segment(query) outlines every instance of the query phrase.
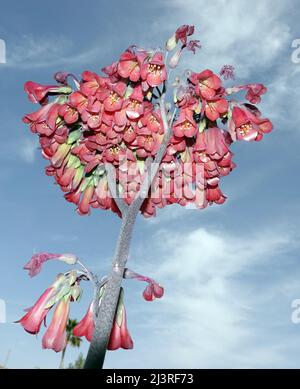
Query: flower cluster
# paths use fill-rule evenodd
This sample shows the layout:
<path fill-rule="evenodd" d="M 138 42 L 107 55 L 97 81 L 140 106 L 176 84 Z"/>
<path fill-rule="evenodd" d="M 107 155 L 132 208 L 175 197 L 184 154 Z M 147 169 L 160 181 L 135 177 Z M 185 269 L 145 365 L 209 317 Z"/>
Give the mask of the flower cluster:
<path fill-rule="evenodd" d="M 71 301 L 77 301 L 81 295 L 80 280 L 77 276 L 76 271 L 72 271 L 67 274 L 59 274 L 53 284 L 48 288 L 44 292 L 37 301 L 18 322 L 21 324 L 26 331 L 32 334 L 38 334 L 40 330 L 42 322 L 46 322 L 46 317 L 51 309 L 56 306 L 51 322 L 42 339 L 42 347 L 52 349 L 57 352 L 62 351 L 66 346 L 66 327 L 69 316 L 69 307 Z"/>
<path fill-rule="evenodd" d="M 122 287 L 121 290 L 113 326 L 107 349 L 110 350 L 115 350 L 119 348 L 128 349 L 133 348 L 133 342 L 129 333 L 126 322 L 126 312 L 124 302 L 124 291 Z M 164 289 L 154 280 L 146 276 L 141 275 L 125 268 L 124 275 L 124 279 L 134 279 L 140 281 L 146 282 L 147 284 L 146 288 L 144 289 L 143 296 L 146 301 L 152 301 L 156 298 L 161 298 L 164 293 Z M 74 327 L 73 332 L 74 335 L 80 337 L 85 337 L 90 342 L 92 338 L 94 330 L 94 318 L 95 314 L 94 303 L 92 302 L 82 320 Z M 105 285 L 100 289 L 99 304 L 101 304 L 101 299 L 105 289 Z"/>
<path fill-rule="evenodd" d="M 121 290 L 116 312 L 110 337 L 107 347 L 108 350 L 116 350 L 120 348 L 127 349 L 133 349 L 133 342 L 127 327 L 126 320 L 126 312 L 124 302 L 124 291 L 122 287 Z M 79 323 L 74 327 L 73 332 L 74 336 L 81 337 L 85 337 L 90 343 L 93 336 L 95 325 L 94 321 L 95 315 L 94 303 L 92 302 L 89 307 L 85 315 Z M 99 306 L 101 303 L 101 299 L 104 293 L 105 285 L 100 289 L 100 293 Z"/>
<path fill-rule="evenodd" d="M 30 277 L 36 276 L 41 270 L 43 264 L 49 260 L 56 259 L 64 262 L 69 265 L 80 265 L 84 271 L 75 269 L 64 274 L 59 274 L 52 285 L 46 289 L 36 302 L 33 307 L 26 309 L 26 314 L 18 321 L 29 334 L 39 334 L 42 322 L 46 325 L 46 318 L 52 308 L 56 306 L 51 322 L 42 339 L 42 347 L 52 349 L 57 352 L 63 351 L 66 347 L 67 337 L 66 329 L 70 310 L 70 302 L 79 301 L 82 294 L 80 283 L 82 279 L 93 281 L 92 275 L 74 254 L 56 254 L 45 252 L 34 254 L 31 259 L 23 268 L 29 272 Z M 126 313 L 124 301 L 124 290 L 121 288 L 119 299 L 111 333 L 107 348 L 109 350 L 116 350 L 120 348 L 127 349 L 133 349 L 133 342 L 127 327 L 126 318 Z M 91 343 L 95 327 L 95 320 L 105 291 L 107 279 L 100 286 L 98 297 L 91 302 L 85 315 L 77 325 L 73 329 L 74 336 L 80 337 L 84 337 Z M 146 301 L 152 301 L 156 298 L 161 298 L 164 293 L 164 289 L 153 279 L 136 273 L 126 268 L 124 274 L 124 278 L 129 279 L 133 279 L 148 283 L 142 295 Z"/>
<path fill-rule="evenodd" d="M 46 175 L 53 176 L 65 194 L 65 200 L 76 204 L 79 215 L 89 214 L 91 208 L 109 209 L 121 215 L 111 187 L 106 164 L 114 165 L 116 193 L 127 205 L 131 204 L 138 194 L 149 167 L 148 161 L 153 161 L 162 145 L 167 131 L 161 110 L 165 110 L 172 133 L 151 188 L 141 208 L 141 213 L 146 217 L 154 216 L 157 208 L 176 203 L 182 205 L 193 204 L 200 209 L 214 203 L 222 204 L 226 198 L 219 186 L 220 178 L 228 174 L 235 167 L 230 149 L 232 142 L 241 140 L 258 141 L 272 129 L 272 123 L 262 116 L 256 105 L 267 90 L 262 84 L 249 84 L 225 88 L 219 76 L 209 69 L 198 72 L 186 71 L 182 77 L 175 80 L 173 110 L 167 106 L 160 106 L 161 96 L 165 94 L 168 83 L 168 68 L 175 69 L 184 50 L 194 51 L 200 46 L 197 40 L 189 40 L 194 32 L 194 26 L 180 26 L 167 42 L 165 50 L 149 50 L 132 46 L 122 53 L 117 61 L 102 69 L 103 74 L 87 71 L 83 72 L 80 80 L 71 74 L 59 72 L 55 74 L 56 85 L 44 86 L 31 81 L 25 83 L 25 89 L 31 101 L 42 105 L 38 111 L 26 115 L 23 119 L 30 127 L 32 132 L 38 134 L 43 155 L 51 163 L 46 169 Z M 233 67 L 227 64 L 220 73 L 226 79 L 233 78 Z M 232 99 L 232 94 L 246 90 L 246 102 Z M 72 78 L 75 84 L 74 90 L 67 82 Z M 172 50 L 176 51 L 168 61 L 168 55 Z"/>

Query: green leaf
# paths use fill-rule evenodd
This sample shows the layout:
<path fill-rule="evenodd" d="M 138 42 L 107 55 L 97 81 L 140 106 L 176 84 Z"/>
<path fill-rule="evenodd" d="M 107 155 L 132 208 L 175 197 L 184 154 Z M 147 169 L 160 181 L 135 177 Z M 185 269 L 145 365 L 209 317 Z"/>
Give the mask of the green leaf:
<path fill-rule="evenodd" d="M 70 292 L 70 286 L 66 284 L 67 285 L 63 285 L 52 298 L 49 299 L 45 307 L 46 308 L 50 308 L 65 296 L 69 294 Z"/>
<path fill-rule="evenodd" d="M 72 89 L 70 86 L 63 86 L 59 88 L 58 92 L 64 94 L 68 94 L 72 93 L 73 90 Z"/>
<path fill-rule="evenodd" d="M 206 124 L 206 119 L 204 118 L 199 122 L 198 129 L 199 127 L 199 131 L 200 133 L 204 131 L 205 128 L 207 123 Z"/>
<path fill-rule="evenodd" d="M 140 174 L 144 174 L 144 170 L 145 164 L 144 160 L 138 159 L 137 157 L 137 165 L 140 172 Z"/>
<path fill-rule="evenodd" d="M 121 288 L 120 293 L 117 309 L 116 316 L 116 317 L 117 324 L 120 328 L 123 320 L 123 315 L 124 297 L 124 292 L 123 288 Z"/>
<path fill-rule="evenodd" d="M 76 164 L 78 160 L 78 159 L 75 155 L 71 154 L 70 153 L 67 164 L 67 168 L 74 167 L 76 167 L 73 165 L 77 165 Z"/>
<path fill-rule="evenodd" d="M 58 96 L 55 100 L 55 103 L 62 104 L 67 103 L 68 101 L 68 96 L 64 95 L 62 95 Z"/>
<path fill-rule="evenodd" d="M 202 106 L 202 102 L 199 100 L 198 104 L 195 110 L 195 112 L 196 114 L 200 114 Z"/>
<path fill-rule="evenodd" d="M 70 286 L 74 284 L 76 282 L 77 278 L 77 271 L 75 270 L 73 270 L 69 272 L 67 276 L 67 281 Z"/>
<path fill-rule="evenodd" d="M 76 141 L 80 139 L 81 135 L 81 130 L 80 129 L 70 132 L 69 136 L 68 137 L 67 142 L 68 144 L 72 144 L 76 142 Z"/>
<path fill-rule="evenodd" d="M 132 94 L 133 90 L 133 88 L 129 85 L 128 85 L 126 90 L 125 92 L 124 99 L 126 99 Z"/>
<path fill-rule="evenodd" d="M 83 192 L 91 185 L 93 185 L 93 175 L 89 176 L 91 177 L 85 177 L 85 178 L 81 186 L 81 191 Z"/>
<path fill-rule="evenodd" d="M 232 118 L 232 110 L 230 109 L 228 109 L 227 116 L 228 120 L 230 121 Z"/>
<path fill-rule="evenodd" d="M 100 177 L 98 175 L 94 174 L 93 177 L 93 183 L 95 187 L 97 187 L 99 183 L 100 179 Z"/>
<path fill-rule="evenodd" d="M 73 179 L 73 183 L 76 188 L 79 184 L 84 174 L 84 167 L 82 165 L 76 169 L 76 171 L 75 175 Z"/>
<path fill-rule="evenodd" d="M 82 293 L 82 290 L 77 283 L 72 287 L 71 288 L 71 295 L 74 301 L 79 301 L 81 297 Z"/>

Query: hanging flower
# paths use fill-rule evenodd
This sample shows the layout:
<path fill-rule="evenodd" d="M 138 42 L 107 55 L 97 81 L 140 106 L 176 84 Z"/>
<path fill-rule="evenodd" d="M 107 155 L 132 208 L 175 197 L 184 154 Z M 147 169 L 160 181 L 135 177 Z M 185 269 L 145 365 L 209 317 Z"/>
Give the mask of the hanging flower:
<path fill-rule="evenodd" d="M 71 254 L 58 254 L 43 252 L 40 253 L 34 254 L 29 262 L 24 265 L 24 269 L 29 271 L 29 276 L 32 277 L 36 276 L 41 270 L 42 266 L 45 262 L 49 260 L 54 259 L 60 260 L 70 265 L 75 265 L 78 259 L 75 255 Z"/>
<path fill-rule="evenodd" d="M 119 300 L 115 317 L 109 341 L 107 348 L 109 350 L 115 350 L 120 348 L 127 349 L 133 349 L 133 342 L 129 332 L 127 328 L 126 319 L 126 313 L 124 303 L 124 293 L 123 288 L 121 288 Z"/>

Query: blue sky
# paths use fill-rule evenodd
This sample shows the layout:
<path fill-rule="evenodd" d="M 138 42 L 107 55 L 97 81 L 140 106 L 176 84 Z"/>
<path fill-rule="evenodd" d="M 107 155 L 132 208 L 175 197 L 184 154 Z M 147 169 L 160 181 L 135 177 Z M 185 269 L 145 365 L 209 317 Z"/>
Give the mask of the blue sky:
<path fill-rule="evenodd" d="M 292 63 L 292 40 L 300 38 L 300 9 L 298 1 L 223 1 L 181 0 L 144 2 L 136 1 L 88 1 L 82 6 L 70 1 L 53 1 L 43 4 L 39 1 L 16 2 L 3 0 L 0 7 L 0 38 L 5 40 L 7 48 L 7 64 L 0 64 L 0 106 L 1 128 L 0 159 L 1 267 L 0 298 L 7 302 L 7 324 L 0 324 L 0 365 L 10 350 L 8 367 L 58 367 L 59 356 L 53 352 L 41 350 L 40 340 L 25 333 L 19 325 L 13 324 L 51 282 L 57 273 L 65 269 L 62 264 L 48 263 L 41 274 L 30 280 L 21 267 L 36 251 L 74 252 L 85 260 L 93 270 L 103 274 L 108 270 L 121 221 L 113 214 L 98 210 L 88 217 L 78 217 L 73 206 L 65 201 L 61 192 L 43 172 L 45 164 L 37 149 L 37 141 L 21 121 L 22 116 L 35 108 L 27 99 L 23 91 L 23 83 L 28 80 L 50 84 L 55 71 L 64 70 L 79 74 L 85 69 L 97 71 L 117 58 L 120 52 L 131 44 L 149 47 L 161 46 L 180 24 L 194 24 L 203 49 L 195 56 L 189 55 L 185 64 L 197 72 L 208 67 L 218 72 L 223 64 L 232 64 L 236 67 L 237 83 L 264 82 L 269 90 L 261 106 L 263 111 L 274 123 L 275 130 L 260 143 L 238 143 L 233 145 L 237 167 L 224 181 L 222 187 L 228 198 L 226 204 L 199 211 L 174 206 L 160 211 L 157 218 L 150 220 L 140 218 L 136 226 L 129 265 L 133 270 L 152 276 L 165 286 L 166 296 L 160 301 L 147 303 L 141 298 L 142 284 L 126 281 L 125 293 L 129 328 L 135 343 L 135 350 L 108 352 L 106 367 L 169 368 L 300 367 L 300 326 L 291 322 L 291 302 L 300 297 L 299 228 L 299 145 L 300 63 Z M 91 297 L 91 289 L 86 285 L 81 304 L 73 304 L 72 317 L 81 318 Z M 74 361 L 79 350 L 67 350 L 67 362 Z M 87 349 L 86 342 L 81 349 L 85 353 Z"/>

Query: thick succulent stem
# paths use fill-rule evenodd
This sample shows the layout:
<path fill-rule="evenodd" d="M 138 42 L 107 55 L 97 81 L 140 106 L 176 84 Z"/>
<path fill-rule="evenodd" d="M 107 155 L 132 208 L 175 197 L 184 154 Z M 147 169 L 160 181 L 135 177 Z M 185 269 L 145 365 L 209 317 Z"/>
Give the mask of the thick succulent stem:
<path fill-rule="evenodd" d="M 123 218 L 114 258 L 112 270 L 108 281 L 105 288 L 105 292 L 100 305 L 99 311 L 96 317 L 95 329 L 93 337 L 84 367 L 87 369 L 97 369 L 102 368 L 110 335 L 120 291 L 125 266 L 128 258 L 130 245 L 133 229 L 137 214 L 139 209 L 131 208 Z"/>
<path fill-rule="evenodd" d="M 95 329 L 84 367 L 86 369 L 98 369 L 103 367 L 106 352 L 112 327 L 121 287 L 124 271 L 128 258 L 132 234 L 136 218 L 143 203 L 148 195 L 150 187 L 159 169 L 160 164 L 164 155 L 171 136 L 171 124 L 173 123 L 168 124 L 164 100 L 165 94 L 160 97 L 160 105 L 165 134 L 162 144 L 152 164 L 148 162 L 153 160 L 147 161 L 147 171 L 141 188 L 137 196 L 129 207 L 121 210 L 122 214 L 122 223 L 113 261 L 112 270 L 103 295 L 98 313 L 95 320 Z"/>

